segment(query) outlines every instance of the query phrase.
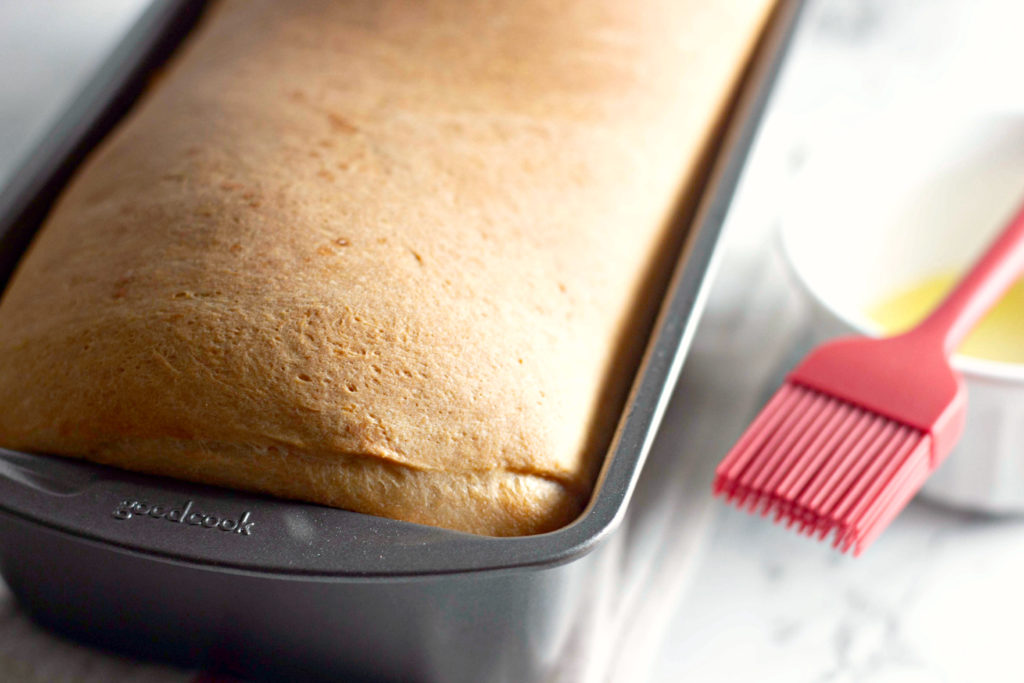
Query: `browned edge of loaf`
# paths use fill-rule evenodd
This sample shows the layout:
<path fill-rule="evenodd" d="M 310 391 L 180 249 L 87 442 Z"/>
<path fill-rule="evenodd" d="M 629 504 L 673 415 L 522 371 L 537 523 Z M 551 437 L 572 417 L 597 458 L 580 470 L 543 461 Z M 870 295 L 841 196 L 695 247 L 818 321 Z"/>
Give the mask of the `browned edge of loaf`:
<path fill-rule="evenodd" d="M 255 462 L 248 447 L 213 441 L 150 438 L 124 439 L 119 443 L 81 450 L 63 450 L 61 454 L 86 458 L 136 470 L 236 488 L 247 488 L 284 497 L 319 502 L 412 521 L 498 535 L 539 533 L 559 528 L 577 516 L 584 506 L 602 462 L 596 458 L 585 460 L 586 472 L 575 482 L 508 470 L 479 473 L 444 473 L 446 487 L 454 477 L 466 495 L 457 502 L 431 495 L 436 474 L 377 459 L 374 454 L 353 453 L 327 460 L 284 448 L 267 451 Z M 685 241 L 717 147 L 721 131 L 739 88 L 734 88 L 722 100 L 715 117 L 714 134 L 705 138 L 702 149 L 690 166 L 671 220 L 662 231 L 652 252 L 656 255 L 637 290 L 635 301 L 613 345 L 616 362 L 602 382 L 596 409 L 586 426 L 586 452 L 606 452 L 618 421 L 670 276 Z M 316 488 L 316 495 L 310 496 L 310 481 L 328 482 L 338 477 L 342 469 L 347 483 L 345 497 L 332 497 L 329 486 Z M 388 486 L 392 496 L 384 502 L 372 493 L 382 473 L 393 481 L 407 480 L 408 486 Z M 502 498 L 525 488 L 528 500 L 502 502 Z M 480 528 L 467 527 L 467 515 L 482 522 Z M 32 449 L 31 443 L 14 440 L 12 446 Z M 254 487 L 253 480 L 260 479 L 265 483 Z M 351 491 L 366 491 L 365 498 Z"/>

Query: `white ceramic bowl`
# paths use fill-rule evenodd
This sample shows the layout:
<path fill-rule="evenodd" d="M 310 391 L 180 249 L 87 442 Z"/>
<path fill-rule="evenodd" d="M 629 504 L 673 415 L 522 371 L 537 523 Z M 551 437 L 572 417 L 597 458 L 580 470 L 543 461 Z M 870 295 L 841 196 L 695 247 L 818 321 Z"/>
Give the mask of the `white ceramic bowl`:
<path fill-rule="evenodd" d="M 981 252 L 1024 196 L 1024 115 L 1010 114 L 949 120 L 910 116 L 863 126 L 816 151 L 804 167 L 784 214 L 780 235 L 781 249 L 794 277 L 810 303 L 814 341 L 855 332 L 877 335 L 880 329 L 865 313 L 887 296 L 934 273 L 965 267 Z M 1024 365 L 993 362 L 958 355 L 953 362 L 968 379 L 968 422 L 958 447 L 927 483 L 923 491 L 929 498 L 988 512 L 1024 512 Z"/>

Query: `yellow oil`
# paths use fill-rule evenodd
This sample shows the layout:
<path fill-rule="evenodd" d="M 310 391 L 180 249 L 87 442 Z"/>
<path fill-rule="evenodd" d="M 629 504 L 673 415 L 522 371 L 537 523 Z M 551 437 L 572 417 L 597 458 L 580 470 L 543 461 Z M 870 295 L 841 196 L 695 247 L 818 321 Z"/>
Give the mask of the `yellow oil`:
<path fill-rule="evenodd" d="M 1024 363 L 1024 281 L 1019 281 L 987 315 L 960 347 L 959 353 L 984 359 L 1012 363 Z M 878 303 L 868 314 L 889 334 L 905 331 L 918 322 L 942 300 L 958 279 L 957 273 L 943 273 L 928 278 L 895 293 Z"/>

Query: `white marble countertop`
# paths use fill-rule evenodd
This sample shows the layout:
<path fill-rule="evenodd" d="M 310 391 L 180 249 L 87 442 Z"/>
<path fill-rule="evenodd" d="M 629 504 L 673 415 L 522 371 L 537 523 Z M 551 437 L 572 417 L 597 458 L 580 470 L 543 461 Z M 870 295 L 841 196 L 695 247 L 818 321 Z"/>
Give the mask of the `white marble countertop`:
<path fill-rule="evenodd" d="M 800 342 L 803 309 L 770 245 L 797 170 L 814 151 L 863 117 L 908 108 L 1024 111 L 1019 41 L 1024 5 L 1016 0 L 811 0 L 728 220 L 728 245 L 707 311 L 638 494 L 657 521 L 628 539 L 655 561 L 619 589 L 630 605 L 605 632 L 606 654 L 584 668 L 590 681 L 681 681 L 1024 681 L 1015 657 L 1016 619 L 1024 607 L 1024 519 L 990 519 L 914 501 L 864 557 L 855 560 L 714 501 L 709 496 L 710 473 Z M 0 2 L 0 181 L 70 99 L 76 82 L 98 62 L 111 40 L 135 17 L 148 0 L 64 0 L 60 2 Z M 31 625 L 0 589 L 0 680 L 184 680 L 185 674 L 114 659 L 55 639 Z"/>
<path fill-rule="evenodd" d="M 829 682 L 866 681 L 1024 681 L 1016 650 L 1019 637 L 1018 617 L 1024 608 L 1024 518 L 985 518 L 916 499 L 863 557 L 856 559 L 714 501 L 684 595 L 672 606 L 648 680 Z M 1010 0 L 812 0 L 730 216 L 728 253 L 684 374 L 693 401 L 760 381 L 775 376 L 800 344 L 802 305 L 771 247 L 770 236 L 786 215 L 779 198 L 793 193 L 794 174 L 810 155 L 862 118 L 902 111 L 1024 112 L 1019 35 L 1024 7 Z M 710 468 L 743 429 L 742 419 L 714 453 L 696 453 L 680 445 L 685 457 L 712 461 L 701 475 L 710 480 Z M 746 395 L 737 388 L 734 414 L 751 414 Z M 746 362 L 751 374 L 734 370 Z"/>

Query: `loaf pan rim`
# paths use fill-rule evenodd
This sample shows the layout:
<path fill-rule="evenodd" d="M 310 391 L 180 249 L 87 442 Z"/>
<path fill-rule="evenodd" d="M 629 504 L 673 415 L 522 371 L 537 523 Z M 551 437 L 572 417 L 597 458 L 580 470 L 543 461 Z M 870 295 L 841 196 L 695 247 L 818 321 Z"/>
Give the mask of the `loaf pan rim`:
<path fill-rule="evenodd" d="M 270 566 L 233 561 L 219 562 L 189 554 L 192 538 L 181 541 L 184 551 L 177 553 L 149 547 L 144 536 L 124 541 L 88 528 L 101 518 L 73 524 L 20 507 L 7 496 L 0 496 L 0 512 L 80 540 L 157 560 L 242 574 L 313 579 L 408 578 L 553 567 L 568 563 L 588 553 L 620 524 L 696 327 L 717 259 L 724 220 L 802 8 L 803 0 L 781 0 L 764 32 L 728 126 L 696 216 L 683 248 L 591 499 L 581 516 L 565 527 L 540 535 L 496 538 L 464 533 L 317 506 L 322 515 L 352 519 L 352 514 L 372 520 L 365 525 L 397 536 L 402 543 L 424 536 L 431 549 L 426 560 L 409 553 L 384 568 L 374 568 L 372 562 L 327 570 Z M 127 90 L 138 90 L 153 62 L 194 23 L 202 3 L 176 0 L 151 5 L 33 154 L 28 155 L 12 183 L 0 193 L 0 240 L 5 236 L 13 214 L 35 194 L 47 191 L 44 165 L 68 161 L 96 123 Z M 82 461 L 66 460 L 57 469 L 79 468 L 96 473 L 98 481 L 147 482 L 169 486 L 163 478 L 118 471 Z M 170 487 L 219 492 L 211 497 L 252 500 L 252 506 L 289 506 L 307 511 L 311 504 L 270 500 L 260 495 L 225 491 L 179 481 Z M 34 490 L 0 473 L 0 490 Z M 440 561 L 451 546 L 457 548 L 462 557 Z M 0 450 L 0 460 L 15 452 Z"/>

